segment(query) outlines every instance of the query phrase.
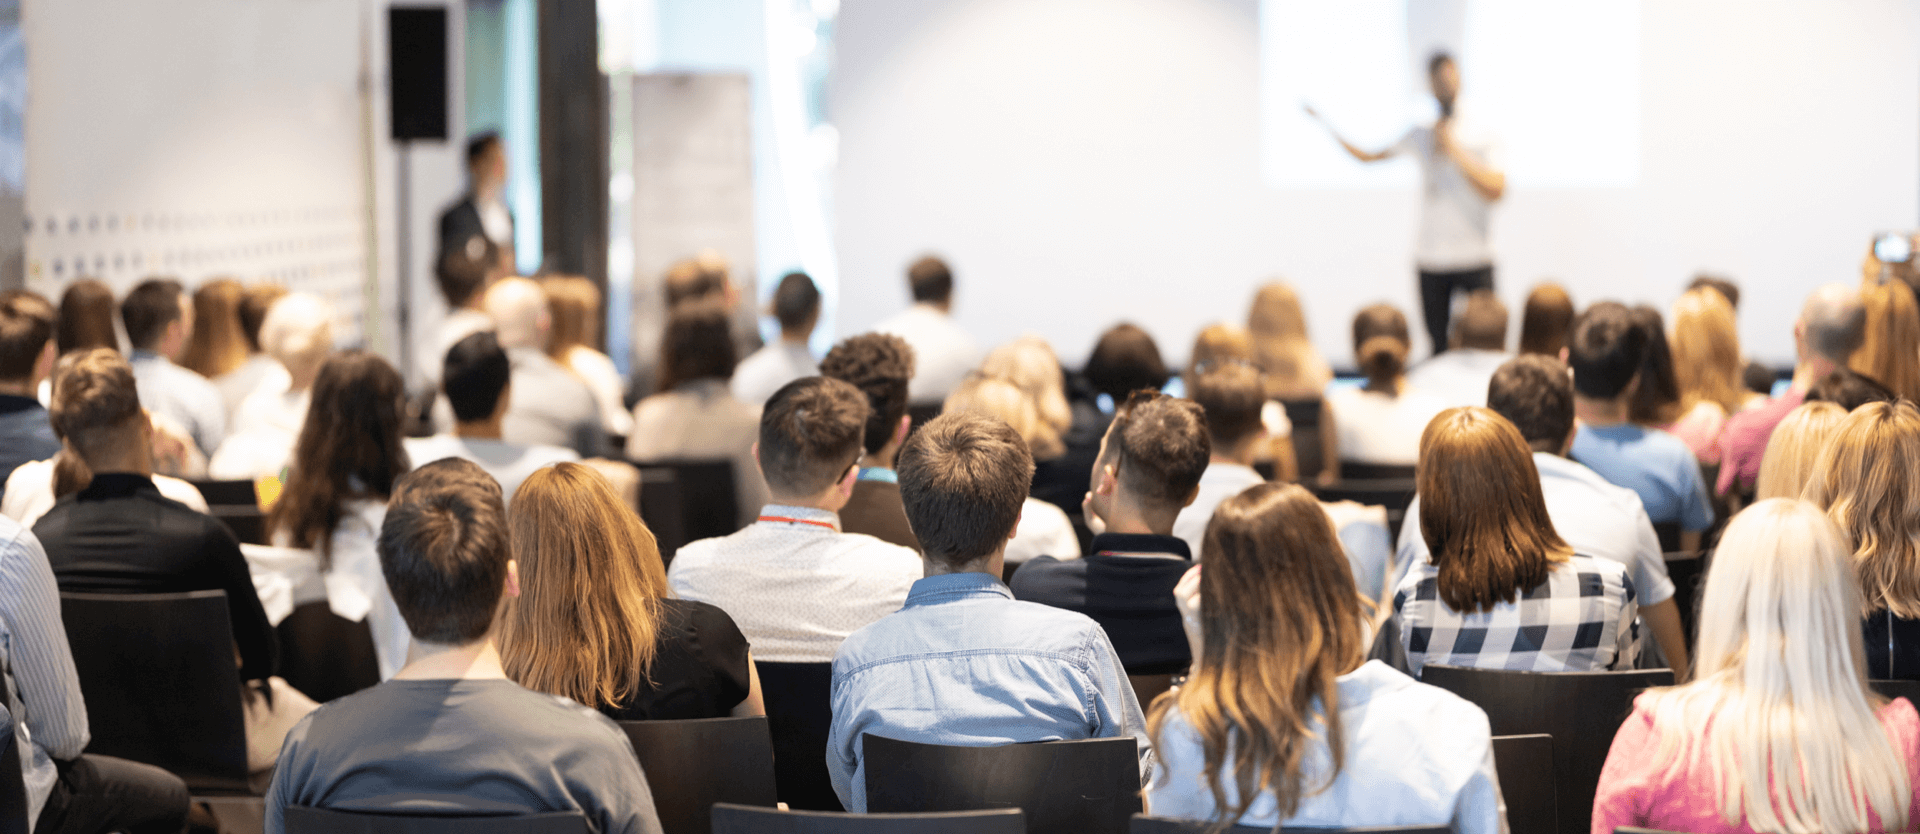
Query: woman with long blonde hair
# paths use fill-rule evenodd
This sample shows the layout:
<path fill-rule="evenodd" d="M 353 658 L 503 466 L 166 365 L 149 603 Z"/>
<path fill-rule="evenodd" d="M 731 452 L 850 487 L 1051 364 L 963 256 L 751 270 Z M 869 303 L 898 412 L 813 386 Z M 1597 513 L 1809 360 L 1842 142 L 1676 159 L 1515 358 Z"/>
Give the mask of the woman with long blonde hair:
<path fill-rule="evenodd" d="M 1868 403 L 1852 411 L 1835 429 L 1804 493 L 1804 498 L 1825 510 L 1838 526 L 1852 552 L 1862 599 L 1859 613 L 1864 615 L 1866 666 L 1871 678 L 1920 680 L 1920 481 L 1920 409 L 1905 401 Z"/>
<path fill-rule="evenodd" d="M 1846 409 L 1832 402 L 1810 401 L 1795 408 L 1777 425 L 1769 439 L 1763 456 L 1756 487 L 1756 501 L 1771 498 L 1799 498 L 1810 481 L 1821 456 L 1841 422 L 1849 415 Z"/>
<path fill-rule="evenodd" d="M 1768 499 L 1735 516 L 1720 540 L 1703 595 L 1693 682 L 1643 694 L 1615 737 L 1596 792 L 1591 831 L 1603 834 L 1624 826 L 1713 834 L 1911 831 L 1920 823 L 1913 794 L 1920 757 L 1920 716 L 1905 699 L 1889 702 L 1868 689 L 1857 618 L 1862 602 L 1842 533 L 1816 507 L 1793 499 Z"/>
<path fill-rule="evenodd" d="M 1669 335 L 1674 372 L 1680 395 L 1679 418 L 1662 428 L 1683 440 L 1703 465 L 1716 465 L 1720 459 L 1719 437 L 1730 415 L 1739 411 L 1748 397 L 1741 380 L 1743 368 L 1734 310 L 1721 293 L 1702 287 L 1683 294 L 1673 305 L 1673 326 Z"/>
<path fill-rule="evenodd" d="M 534 472 L 516 491 L 508 516 L 512 553 L 519 571 L 520 595 L 509 603 L 501 622 L 499 649 L 507 675 L 528 688 L 573 699 L 618 720 L 684 719 L 763 714 L 758 682 L 745 638 L 727 613 L 706 603 L 670 598 L 663 562 L 652 534 L 606 479 L 587 465 L 565 462 Z"/>
<path fill-rule="evenodd" d="M 1322 396 L 1332 379 L 1332 371 L 1310 341 L 1299 296 L 1289 284 L 1283 281 L 1273 281 L 1259 288 L 1249 311 L 1247 331 L 1252 343 L 1254 361 L 1268 377 L 1269 397 L 1280 400 L 1317 398 Z"/>
<path fill-rule="evenodd" d="M 1205 535 L 1206 565 L 1190 569 L 1175 592 L 1195 661 L 1186 684 L 1154 701 L 1147 724 L 1162 766 L 1146 793 L 1154 814 L 1211 822 L 1214 833 L 1236 824 L 1268 828 L 1292 827 L 1447 826 L 1459 834 L 1503 832 L 1488 720 L 1479 708 L 1449 693 L 1417 682 L 1377 661 L 1365 662 L 1369 635 L 1363 603 L 1334 530 L 1315 497 L 1297 485 L 1255 485 L 1218 505 Z"/>
<path fill-rule="evenodd" d="M 1848 362 L 1848 367 L 1883 384 L 1910 401 L 1920 402 L 1920 307 L 1911 288 L 1900 281 L 1866 283 L 1861 290 L 1861 300 L 1866 314 L 1861 344 Z"/>

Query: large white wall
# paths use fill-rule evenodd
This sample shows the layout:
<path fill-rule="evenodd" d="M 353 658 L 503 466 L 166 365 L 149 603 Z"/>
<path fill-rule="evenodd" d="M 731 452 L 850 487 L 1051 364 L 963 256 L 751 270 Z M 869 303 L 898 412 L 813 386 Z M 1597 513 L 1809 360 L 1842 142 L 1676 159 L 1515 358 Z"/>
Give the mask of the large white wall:
<path fill-rule="evenodd" d="M 1256 285 L 1284 275 L 1302 288 L 1316 340 L 1336 365 L 1352 363 L 1344 332 L 1353 309 L 1378 299 L 1400 303 L 1417 322 L 1411 260 L 1416 195 L 1413 189 L 1278 190 L 1261 177 L 1259 5 L 1255 0 L 844 0 L 838 22 L 832 106 L 841 137 L 836 195 L 843 334 L 868 326 L 906 303 L 903 266 L 924 250 L 944 254 L 957 271 L 959 318 L 989 345 L 1034 330 L 1050 338 L 1069 361 L 1081 359 L 1104 327 L 1129 318 L 1153 331 L 1170 360 L 1184 357 L 1194 332 L 1211 321 L 1241 318 Z M 1710 269 L 1740 280 L 1745 347 L 1759 360 L 1791 361 L 1790 325 L 1802 297 L 1819 282 L 1855 280 L 1871 232 L 1920 226 L 1920 6 L 1901 0 L 1657 0 L 1641 8 L 1639 185 L 1609 189 L 1510 189 L 1495 218 L 1501 293 L 1515 309 L 1533 282 L 1549 275 L 1565 281 L 1580 304 L 1606 297 L 1666 305 L 1696 270 Z"/>

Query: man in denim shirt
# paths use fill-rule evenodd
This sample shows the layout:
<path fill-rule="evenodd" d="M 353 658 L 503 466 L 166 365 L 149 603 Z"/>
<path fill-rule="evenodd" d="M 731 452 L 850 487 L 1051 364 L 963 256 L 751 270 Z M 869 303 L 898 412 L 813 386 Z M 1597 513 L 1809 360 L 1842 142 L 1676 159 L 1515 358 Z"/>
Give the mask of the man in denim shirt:
<path fill-rule="evenodd" d="M 974 414 L 947 414 L 927 424 L 909 439 L 898 460 L 898 476 L 906 513 L 923 547 L 928 575 L 914 584 L 902 610 L 852 633 L 834 656 L 832 686 L 833 722 L 826 757 L 834 788 L 849 811 L 866 811 L 862 733 L 918 742 L 976 746 L 1131 735 L 1138 740 L 1142 783 L 1150 776 L 1152 757 L 1143 714 L 1117 655 L 1100 625 L 1083 614 L 1016 600 L 1000 579 L 1006 546 L 1014 533 L 1033 473 L 1032 456 L 1018 434 L 1002 421 Z"/>

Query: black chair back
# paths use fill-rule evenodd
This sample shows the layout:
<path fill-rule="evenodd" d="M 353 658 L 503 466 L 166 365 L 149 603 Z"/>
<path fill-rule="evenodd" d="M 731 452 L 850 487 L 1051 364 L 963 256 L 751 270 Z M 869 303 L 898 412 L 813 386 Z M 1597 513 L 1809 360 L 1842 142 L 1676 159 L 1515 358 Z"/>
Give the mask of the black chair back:
<path fill-rule="evenodd" d="M 1378 464 L 1341 460 L 1339 464 L 1339 481 L 1411 481 L 1415 479 L 1417 470 L 1415 465 Z"/>
<path fill-rule="evenodd" d="M 325 600 L 298 605 L 277 627 L 279 674 L 293 687 L 316 701 L 323 703 L 376 685 L 381 681 L 378 660 L 369 625 L 365 620 L 357 622 L 337 616 Z"/>
<path fill-rule="evenodd" d="M 714 804 L 723 802 L 741 805 L 773 807 L 777 800 L 773 750 L 766 717 L 753 717 L 619 722 L 634 748 L 649 785 L 663 834 L 709 834 Z"/>
<path fill-rule="evenodd" d="M 671 552 L 687 542 L 728 535 L 740 529 L 738 500 L 735 482 L 735 464 L 729 459 L 660 459 L 633 463 L 641 472 L 641 512 L 658 539 L 663 529 L 672 535 L 672 550 L 662 545 L 663 557 L 670 559 Z M 668 484 L 676 499 L 668 501 L 661 492 L 661 484 Z M 650 495 L 648 487 L 649 480 L 655 485 Z"/>
<path fill-rule="evenodd" d="M 1411 476 L 1405 478 L 1372 480 L 1343 479 L 1333 485 L 1321 485 L 1304 481 L 1304 485 L 1322 501 L 1331 502 L 1350 500 L 1364 505 L 1381 506 L 1386 509 L 1391 540 L 1396 542 L 1407 511 L 1415 496 L 1416 483 Z"/>
<path fill-rule="evenodd" d="M 29 806 L 26 798 L 23 769 L 12 723 L 8 723 L 6 730 L 0 732 L 0 834 L 27 834 Z M 6 698 L 5 687 L 0 686 L 0 698 Z"/>
<path fill-rule="evenodd" d="M 825 759 L 832 718 L 831 703 L 831 663 L 785 663 L 756 661 L 773 748 L 778 800 L 797 810 L 844 811 L 832 785 Z"/>
<path fill-rule="evenodd" d="M 192 789 L 249 790 L 240 682 L 224 590 L 162 594 L 62 594 L 62 615 L 87 710 L 92 740 L 87 752 L 124 758 L 161 767 L 182 778 Z"/>
<path fill-rule="evenodd" d="M 267 545 L 271 543 L 268 537 L 265 512 L 257 507 L 242 505 L 210 505 L 210 515 L 224 523 L 237 541 L 244 544 Z"/>
<path fill-rule="evenodd" d="M 1280 401 L 1292 426 L 1290 438 L 1295 454 L 1299 481 L 1303 483 L 1310 481 L 1322 471 L 1326 461 L 1320 427 L 1323 405 L 1323 401 L 1319 396 L 1305 399 Z"/>
<path fill-rule="evenodd" d="M 1017 809 L 1003 809 L 919 814 L 851 813 L 815 811 L 787 811 L 722 803 L 712 809 L 712 834 L 1024 834 L 1026 827 L 1023 814 Z"/>
<path fill-rule="evenodd" d="M 190 482 L 200 493 L 210 507 L 229 506 L 258 506 L 258 499 L 254 482 L 250 480 L 196 480 Z"/>
<path fill-rule="evenodd" d="M 1202 821 L 1156 817 L 1137 813 L 1131 820 L 1130 834 L 1200 834 L 1210 829 L 1209 823 Z M 1303 827 L 1287 827 L 1280 829 L 1285 834 L 1334 834 L 1338 832 L 1351 832 L 1355 834 L 1450 834 L 1450 827 L 1444 826 L 1388 826 L 1353 828 Z M 1227 834 L 1270 834 L 1272 828 L 1261 826 L 1236 825 L 1227 829 Z"/>
<path fill-rule="evenodd" d="M 1675 587 L 1673 598 L 1680 618 L 1687 644 L 1693 646 L 1697 634 L 1698 616 L 1706 572 L 1710 564 L 1710 552 L 1689 552 L 1667 551 L 1663 555 L 1668 574 Z"/>
<path fill-rule="evenodd" d="M 590 830 L 584 816 L 574 811 L 505 816 L 437 816 L 351 812 L 298 806 L 284 808 L 284 823 L 286 834 L 587 834 Z"/>
<path fill-rule="evenodd" d="M 1025 810 L 1029 832 L 1082 832 L 1086 834 L 1125 834 L 1130 816 L 1143 810 L 1136 739 L 1129 737 L 975 747 L 917 743 L 864 734 L 861 739 L 868 812 L 918 812 L 1016 808 Z"/>
<path fill-rule="evenodd" d="M 1592 807 L 1599 776 L 1616 731 L 1630 713 L 1634 696 L 1646 688 L 1673 684 L 1673 674 L 1669 669 L 1582 673 L 1542 673 L 1465 668 L 1431 664 L 1424 667 L 1421 679 L 1473 702 L 1487 712 L 1493 735 L 1548 734 L 1553 740 L 1556 815 L 1560 834 L 1590 834 Z"/>
<path fill-rule="evenodd" d="M 1511 834 L 1555 834 L 1557 819 L 1552 736 L 1543 734 L 1497 736 L 1492 739 L 1496 770 L 1507 812 L 1507 820 Z"/>
<path fill-rule="evenodd" d="M 1868 685 L 1875 692 L 1889 699 L 1905 698 L 1916 706 L 1920 706 L 1920 681 L 1902 680 L 1871 680 Z"/>
<path fill-rule="evenodd" d="M 683 511 L 675 469 L 664 466 L 645 466 L 639 468 L 640 482 L 637 511 L 655 537 L 664 562 L 670 565 L 674 553 L 689 541 L 684 530 Z"/>

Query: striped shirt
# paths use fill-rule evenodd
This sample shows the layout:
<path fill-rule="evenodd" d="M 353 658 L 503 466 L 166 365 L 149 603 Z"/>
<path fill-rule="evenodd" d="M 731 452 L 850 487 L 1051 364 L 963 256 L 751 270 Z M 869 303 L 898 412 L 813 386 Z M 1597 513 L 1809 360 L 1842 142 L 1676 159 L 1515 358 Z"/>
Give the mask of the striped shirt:
<path fill-rule="evenodd" d="M 4 669 L 7 695 L 0 713 L 0 728 L 12 728 L 25 779 L 29 830 L 37 819 L 57 778 L 54 760 L 68 761 L 78 758 L 90 740 L 85 707 L 61 618 L 58 589 L 45 552 L 32 533 L 15 521 L 0 516 L 0 669 Z"/>
<path fill-rule="evenodd" d="M 1392 604 L 1402 623 L 1402 642 L 1411 672 L 1417 676 L 1427 662 L 1479 668 L 1547 672 L 1583 672 L 1628 667 L 1636 656 L 1634 621 L 1637 613 L 1636 590 L 1624 564 L 1577 554 L 1565 562 L 1555 564 L 1545 581 L 1509 602 L 1497 603 L 1491 610 L 1477 613 L 1457 613 L 1438 597 L 1437 568 L 1430 562 L 1415 563 L 1397 588 Z"/>

